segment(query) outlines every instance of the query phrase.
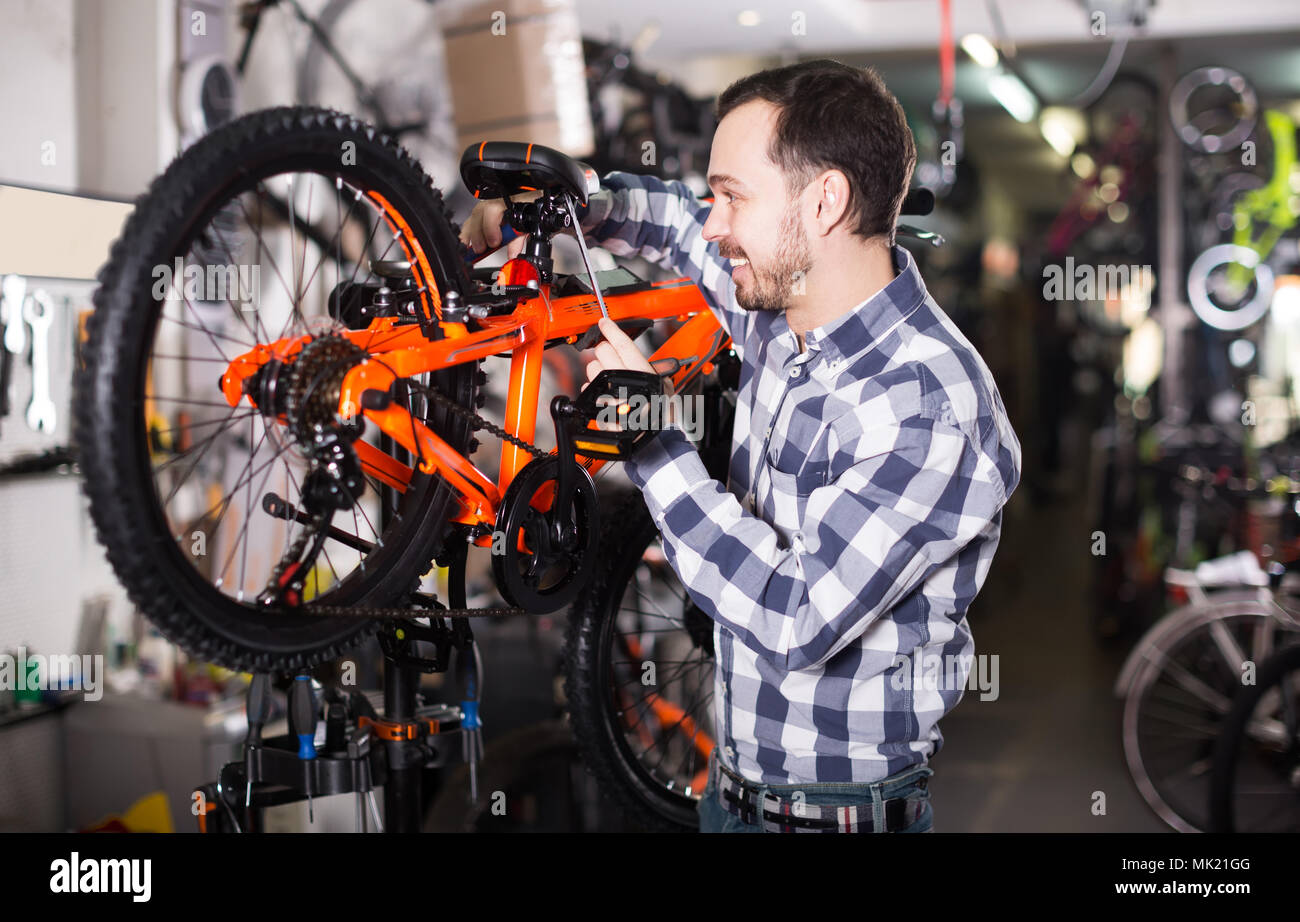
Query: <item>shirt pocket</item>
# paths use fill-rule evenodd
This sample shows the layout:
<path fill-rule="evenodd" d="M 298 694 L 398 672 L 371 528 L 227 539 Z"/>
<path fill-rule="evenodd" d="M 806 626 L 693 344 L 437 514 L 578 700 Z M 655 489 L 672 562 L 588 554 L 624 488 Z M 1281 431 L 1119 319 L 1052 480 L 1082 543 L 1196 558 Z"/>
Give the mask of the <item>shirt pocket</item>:
<path fill-rule="evenodd" d="M 795 473 L 784 472 L 769 463 L 768 470 L 774 491 L 789 496 L 807 497 L 816 489 L 825 485 L 830 462 L 810 463 L 805 464 Z"/>

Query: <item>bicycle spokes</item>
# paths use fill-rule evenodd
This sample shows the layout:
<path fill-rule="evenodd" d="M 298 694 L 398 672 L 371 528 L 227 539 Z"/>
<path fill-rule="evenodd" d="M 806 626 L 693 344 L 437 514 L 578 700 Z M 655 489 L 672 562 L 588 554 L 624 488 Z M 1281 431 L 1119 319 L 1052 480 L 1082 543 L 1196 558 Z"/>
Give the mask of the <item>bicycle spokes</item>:
<path fill-rule="evenodd" d="M 377 198 L 333 175 L 291 173 L 265 177 L 219 206 L 170 265 L 157 267 L 154 296 L 162 302 L 148 358 L 144 407 L 155 490 L 168 526 L 206 580 L 240 602 L 249 602 L 282 577 L 307 601 L 366 571 L 366 558 L 384 546 L 385 525 L 399 512 L 405 482 L 391 471 L 411 473 L 411 453 L 381 436 L 363 436 L 359 421 L 340 418 L 338 404 L 343 376 L 385 344 L 385 328 L 362 315 L 361 307 L 373 310 L 377 292 L 388 291 L 390 311 L 418 309 L 418 291 L 393 304 L 389 280 L 376 275 L 375 265 L 391 273 L 407 249 Z M 429 409 L 423 397 L 410 388 L 393 395 L 412 419 L 422 419 Z M 226 378 L 239 357 L 262 350 L 265 361 L 238 382 Z M 295 548 L 299 559 L 295 567 L 285 556 Z M 225 386 L 235 387 L 233 403 Z"/>
<path fill-rule="evenodd" d="M 622 744 L 632 749 L 641 771 L 667 790 L 698 797 L 707 782 L 708 757 L 713 748 L 712 713 L 714 662 L 711 622 L 691 602 L 663 559 L 659 544 L 655 542 L 632 575 L 610 630 L 614 631 L 610 663 L 609 689 L 614 714 L 622 732 Z"/>

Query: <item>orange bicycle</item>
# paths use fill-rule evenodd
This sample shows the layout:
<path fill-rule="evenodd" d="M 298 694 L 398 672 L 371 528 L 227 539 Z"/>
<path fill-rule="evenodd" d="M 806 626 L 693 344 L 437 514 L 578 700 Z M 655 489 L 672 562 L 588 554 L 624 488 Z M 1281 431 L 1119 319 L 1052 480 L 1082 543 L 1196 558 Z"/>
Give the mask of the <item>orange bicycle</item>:
<path fill-rule="evenodd" d="M 597 179 L 587 166 L 539 145 L 487 141 L 465 151 L 460 173 L 477 198 L 540 192 L 535 202 L 511 201 L 509 223 L 530 238 L 525 251 L 498 270 L 471 268 L 441 194 L 416 162 L 392 138 L 347 115 L 311 107 L 255 111 L 216 130 L 183 152 L 141 197 L 101 273 L 76 379 L 74 428 L 96 531 L 133 603 L 189 655 L 237 670 L 301 672 L 340 655 L 376 632 L 464 642 L 472 616 L 553 613 L 578 600 L 569 624 L 568 704 L 587 763 L 627 811 L 648 828 L 693 828 L 708 753 L 713 667 L 712 624 L 676 584 L 639 493 L 598 501 L 597 477 L 654 431 L 629 408 L 663 393 L 659 375 L 606 370 L 574 399 L 562 394 L 549 403 L 557 448 L 537 448 L 539 388 L 545 349 L 594 345 L 597 320 L 605 313 L 635 339 L 661 320 L 669 333 L 650 360 L 669 360 L 673 393 L 700 399 L 704 408 L 699 448 L 712 477 L 727 478 L 739 364 L 728 336 L 689 277 L 647 282 L 620 268 L 571 276 L 553 272 L 552 237 L 574 228 Z M 495 584 L 509 608 L 465 609 L 464 558 L 469 546 L 490 549 Z M 509 358 L 509 395 L 501 424 L 482 418 L 485 359 Z M 478 430 L 501 439 L 499 472 L 490 478 L 473 461 Z M 446 602 L 421 589 L 434 561 L 452 569 Z M 600 424 L 613 397 L 620 429 Z M 647 661 L 660 671 L 654 683 L 644 681 Z"/>
<path fill-rule="evenodd" d="M 302 671 L 344 652 L 395 619 L 466 622 L 456 616 L 555 612 L 572 602 L 593 572 L 600 529 L 595 475 L 627 454 L 652 430 L 608 432 L 595 421 L 597 386 L 551 402 L 557 449 L 536 448 L 539 385 L 545 349 L 588 343 L 603 310 L 634 337 L 662 318 L 681 321 L 653 358 L 679 358 L 672 382 L 677 394 L 734 386 L 736 360 L 728 339 L 690 279 L 647 283 L 622 270 L 569 277 L 552 273 L 551 238 L 571 226 L 594 186 L 594 173 L 562 154 L 534 145 L 488 142 L 468 152 L 462 175 L 476 195 L 509 196 L 527 188 L 545 193 L 536 202 L 515 204 L 510 220 L 531 238 L 527 251 L 497 271 L 468 266 L 439 190 L 397 142 L 351 117 L 320 109 L 286 108 L 252 113 L 209 134 L 178 157 L 141 198 L 101 272 L 77 377 L 75 426 L 92 518 L 115 571 L 135 604 L 171 639 L 193 656 L 234 669 Z M 454 609 L 420 591 L 422 577 L 471 545 L 492 550 L 492 573 L 509 609 Z M 510 379 L 502 425 L 478 416 L 490 356 L 509 356 Z M 502 439 L 499 473 L 491 479 L 471 461 L 478 429 Z M 650 396 L 661 387 L 654 375 L 610 372 L 607 385 Z M 716 418 L 701 447 L 724 465 L 731 425 Z M 660 701 L 659 735 L 675 733 Z M 645 734 L 648 724 L 628 718 L 629 733 Z"/>

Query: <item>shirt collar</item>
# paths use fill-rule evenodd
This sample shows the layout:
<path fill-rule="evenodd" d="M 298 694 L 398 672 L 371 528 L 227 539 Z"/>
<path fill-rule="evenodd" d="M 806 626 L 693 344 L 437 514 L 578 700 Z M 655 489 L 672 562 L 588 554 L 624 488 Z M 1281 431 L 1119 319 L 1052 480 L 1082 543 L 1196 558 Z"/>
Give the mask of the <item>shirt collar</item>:
<path fill-rule="evenodd" d="M 895 244 L 892 249 L 893 260 L 899 274 L 882 289 L 839 317 L 804 333 L 807 351 L 820 351 L 826 359 L 849 358 L 868 351 L 920 305 L 926 296 L 926 289 L 914 259 L 906 248 Z M 782 313 L 781 322 L 793 342 L 794 338 Z"/>

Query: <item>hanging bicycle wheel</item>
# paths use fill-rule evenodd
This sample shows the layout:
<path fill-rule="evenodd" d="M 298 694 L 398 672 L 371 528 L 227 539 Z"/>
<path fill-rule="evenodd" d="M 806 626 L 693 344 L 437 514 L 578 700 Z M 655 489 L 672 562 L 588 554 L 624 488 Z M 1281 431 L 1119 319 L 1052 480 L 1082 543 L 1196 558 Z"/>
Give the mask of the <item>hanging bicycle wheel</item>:
<path fill-rule="evenodd" d="M 1291 645 L 1259 665 L 1255 683 L 1241 686 L 1216 747 L 1211 788 L 1211 832 L 1300 832 L 1300 645 Z"/>
<path fill-rule="evenodd" d="M 1259 110 L 1258 100 L 1253 87 L 1240 73 L 1227 68 L 1211 66 L 1196 69 L 1186 74 L 1176 82 L 1170 93 L 1170 117 L 1176 132 L 1182 141 L 1194 150 L 1211 154 L 1231 151 L 1239 147 L 1253 131 Z"/>
<path fill-rule="evenodd" d="M 374 630 L 375 621 L 312 615 L 312 605 L 378 607 L 400 603 L 416 587 L 448 533 L 451 491 L 440 478 L 420 473 L 418 462 L 385 438 L 352 430 L 337 414 L 341 377 L 383 343 L 363 331 L 377 289 L 387 285 L 410 322 L 430 316 L 436 296 L 466 283 L 453 228 L 429 179 L 397 143 L 354 119 L 326 110 L 287 108 L 253 113 L 209 134 L 179 157 L 143 196 L 101 273 L 85 349 L 86 361 L 75 382 L 75 425 L 92 517 L 113 568 L 134 602 L 166 635 L 195 657 L 237 669 L 302 669 L 337 655 Z M 256 601 L 285 565 L 286 555 L 309 541 L 317 550 L 301 581 L 301 607 L 269 610 Z M 470 446 L 468 425 L 399 385 L 393 397 L 461 452 Z M 475 405 L 479 376 L 476 362 L 420 377 L 465 405 Z M 232 405 L 222 387 L 233 360 L 262 346 L 271 354 Z M 347 438 L 343 459 L 359 464 L 354 480 L 322 481 L 319 440 Z M 320 497 L 336 484 L 349 493 L 344 502 L 322 506 Z M 396 277 L 418 271 L 421 282 Z"/>
<path fill-rule="evenodd" d="M 328 0 L 317 16 L 297 73 L 297 100 L 302 104 L 340 109 L 376 125 L 398 139 L 436 180 L 445 184 L 455 178 L 462 147 L 457 146 L 439 5 L 423 0 Z M 460 183 L 454 183 L 446 192 L 454 206 L 473 199 Z"/>
<path fill-rule="evenodd" d="M 1187 281 L 1188 299 L 1193 310 L 1202 321 L 1217 330 L 1232 331 L 1244 329 L 1260 320 L 1269 310 L 1274 289 L 1273 271 L 1256 250 L 1231 244 L 1221 244 L 1209 248 L 1200 254 L 1189 268 Z M 1230 269 L 1239 265 L 1249 276 L 1244 285 L 1234 282 Z"/>
<path fill-rule="evenodd" d="M 1226 593 L 1206 606 L 1173 613 L 1138 644 L 1144 660 L 1133 677 L 1124 702 L 1123 738 L 1126 761 L 1140 794 L 1161 818 L 1179 832 L 1196 832 L 1207 829 L 1210 775 L 1215 744 L 1228 716 L 1234 694 L 1240 687 L 1245 661 L 1260 663 L 1285 641 L 1286 631 L 1272 615 L 1269 605 L 1250 593 Z"/>
<path fill-rule="evenodd" d="M 681 831 L 698 829 L 696 806 L 707 782 L 708 757 L 713 747 L 714 650 L 713 622 L 694 605 L 665 558 L 659 533 L 639 493 L 631 493 L 609 504 L 610 516 L 600 543 L 604 554 L 589 590 L 571 612 L 566 651 L 566 690 L 575 734 L 587 763 L 605 790 L 637 824 L 648 830 Z"/>

